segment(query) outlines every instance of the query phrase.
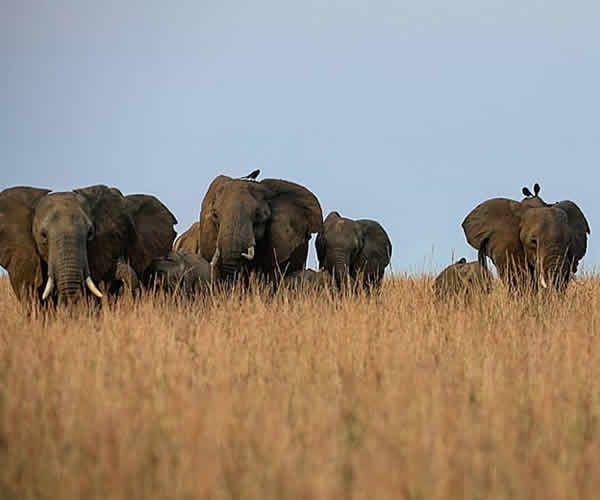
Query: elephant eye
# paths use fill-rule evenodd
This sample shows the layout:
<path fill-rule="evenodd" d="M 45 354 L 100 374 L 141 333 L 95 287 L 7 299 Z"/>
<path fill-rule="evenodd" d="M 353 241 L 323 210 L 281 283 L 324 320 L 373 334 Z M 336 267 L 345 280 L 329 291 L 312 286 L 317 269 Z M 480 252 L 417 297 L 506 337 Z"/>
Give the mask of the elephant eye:
<path fill-rule="evenodd" d="M 43 228 L 40 232 L 40 235 L 43 242 L 47 241 L 47 236 L 48 238 L 47 231 L 44 229 Z"/>
<path fill-rule="evenodd" d="M 210 212 L 210 217 L 214 222 L 218 222 L 218 216 L 217 212 L 213 210 L 213 211 Z"/>

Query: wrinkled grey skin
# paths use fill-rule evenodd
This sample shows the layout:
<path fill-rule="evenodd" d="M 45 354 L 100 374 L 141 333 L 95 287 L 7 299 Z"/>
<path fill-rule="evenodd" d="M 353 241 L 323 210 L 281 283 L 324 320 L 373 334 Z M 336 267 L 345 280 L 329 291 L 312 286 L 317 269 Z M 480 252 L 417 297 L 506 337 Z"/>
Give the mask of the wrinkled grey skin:
<path fill-rule="evenodd" d="M 470 296 L 488 293 L 492 290 L 493 279 L 492 275 L 486 267 L 477 261 L 467 262 L 465 258 L 461 258 L 460 260 L 444 269 L 436 278 L 433 285 L 437 299 L 445 299 L 454 296 Z"/>
<path fill-rule="evenodd" d="M 587 247 L 587 237 L 590 232 L 588 222 L 579 207 L 571 201 L 564 201 L 552 204 L 545 203 L 539 196 L 540 187 L 536 183 L 533 195 L 527 188 L 523 188 L 524 198 L 520 202 L 503 198 L 491 199 L 477 206 L 465 219 L 462 224 L 468 243 L 479 251 L 480 259 L 488 255 L 495 265 L 501 278 L 513 288 L 524 289 L 553 288 L 559 290 L 563 290 L 576 273 L 579 261 L 584 257 Z"/>
<path fill-rule="evenodd" d="M 199 255 L 178 251 L 180 252 L 170 252 L 168 256 L 160 258 L 154 259 L 145 274 L 144 281 L 147 287 L 151 289 L 160 289 L 172 293 L 180 292 L 186 295 L 191 295 L 209 290 L 211 283 L 211 268 L 209 263 Z"/>
<path fill-rule="evenodd" d="M 316 271 L 312 269 L 305 269 L 284 276 L 282 285 L 294 290 L 322 290 L 333 285 L 332 274 L 324 270 L 322 271 Z"/>
<path fill-rule="evenodd" d="M 173 245 L 173 250 L 185 252 L 189 254 L 198 254 L 200 250 L 200 222 L 196 222 L 180 235 L 178 236 Z"/>
<path fill-rule="evenodd" d="M 360 284 L 366 287 L 380 285 L 385 269 L 389 264 L 392 251 L 391 241 L 383 228 L 378 222 L 371 220 L 353 220 L 343 217 L 337 212 L 331 212 L 324 221 L 323 231 L 318 234 L 316 242 L 317 254 L 320 268 L 325 269 L 333 275 L 339 286 L 349 278 L 354 282 L 360 277 Z"/>
<path fill-rule="evenodd" d="M 256 182 L 257 170 L 245 178 L 237 179 L 222 175 L 215 178 L 209 187 L 201 205 L 199 247 L 201 256 L 210 262 L 224 281 L 231 281 L 241 275 L 245 277 L 252 271 L 275 281 L 280 275 L 301 270 L 305 267 L 308 251 L 308 244 L 311 234 L 321 230 L 323 221 L 321 207 L 315 195 L 299 184 L 277 179 L 266 179 Z"/>
<path fill-rule="evenodd" d="M 11 188 L 0 192 L 0 264 L 8 271 L 12 287 L 18 299 L 23 302 L 31 299 L 46 303 L 71 302 L 85 296 L 119 293 L 125 279 L 131 278 L 132 287 L 136 285 L 136 277 L 142 273 L 153 258 L 168 252 L 175 236 L 173 227 L 176 221 L 170 211 L 155 197 L 146 195 L 124 195 L 116 189 L 98 185 L 67 192 L 53 193 L 48 190 L 26 187 Z"/>

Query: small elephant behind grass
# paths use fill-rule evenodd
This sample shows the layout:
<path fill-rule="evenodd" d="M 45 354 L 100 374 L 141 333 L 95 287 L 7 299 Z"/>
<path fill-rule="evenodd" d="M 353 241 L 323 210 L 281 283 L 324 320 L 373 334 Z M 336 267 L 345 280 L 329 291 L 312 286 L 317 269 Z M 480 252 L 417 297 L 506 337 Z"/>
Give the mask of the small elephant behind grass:
<path fill-rule="evenodd" d="M 478 261 L 468 262 L 463 258 L 445 268 L 436 278 L 433 286 L 436 298 L 441 300 L 459 296 L 471 297 L 475 295 L 488 294 L 492 289 L 493 281 L 493 277 L 489 270 L 485 267 L 485 261 L 483 264 Z"/>
<path fill-rule="evenodd" d="M 144 282 L 147 288 L 151 290 L 162 290 L 168 293 L 180 293 L 185 296 L 189 296 L 208 291 L 212 283 L 211 266 L 207 260 L 198 255 L 180 251 L 174 251 L 169 253 L 166 257 L 161 257 L 153 260 L 144 277 Z"/>
<path fill-rule="evenodd" d="M 336 211 L 329 213 L 323 224 L 323 229 L 318 235 L 316 241 L 316 249 L 320 267 L 333 275 L 337 284 L 341 285 L 349 279 L 353 285 L 358 284 L 366 288 L 379 287 L 383 278 L 385 269 L 390 263 L 392 251 L 392 244 L 386 232 L 378 222 L 364 219 L 354 220 L 343 217 Z"/>
<path fill-rule="evenodd" d="M 288 289 L 296 291 L 321 291 L 326 289 L 332 285 L 332 276 L 329 272 L 324 270 L 320 271 L 316 271 L 312 269 L 305 269 L 284 276 L 281 284 Z"/>

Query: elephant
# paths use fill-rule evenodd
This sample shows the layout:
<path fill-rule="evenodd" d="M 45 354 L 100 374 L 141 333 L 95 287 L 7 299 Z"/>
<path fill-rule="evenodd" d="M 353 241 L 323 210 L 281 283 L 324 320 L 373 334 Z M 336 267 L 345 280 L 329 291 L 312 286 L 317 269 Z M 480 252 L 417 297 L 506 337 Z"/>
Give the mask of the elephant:
<path fill-rule="evenodd" d="M 284 180 L 272 179 L 256 180 L 258 170 L 243 178 L 233 178 L 223 175 L 216 177 L 210 185 L 201 205 L 199 247 L 201 256 L 210 262 L 215 274 L 220 276 L 223 281 L 230 282 L 237 276 L 247 276 L 251 272 L 255 272 L 274 282 L 279 276 L 304 269 L 308 253 L 308 243 L 312 234 L 322 230 L 322 211 L 318 199 L 306 188 L 298 184 Z"/>
<path fill-rule="evenodd" d="M 210 263 L 198 255 L 180 251 L 172 251 L 167 256 L 154 259 L 144 274 L 144 282 L 147 288 L 161 289 L 168 292 L 180 292 L 185 295 L 189 295 L 204 291 L 209 289 L 212 281 Z"/>
<path fill-rule="evenodd" d="M 478 251 L 481 259 L 489 256 L 498 270 L 498 274 L 513 289 L 529 288 L 533 290 L 552 287 L 557 290 L 564 290 L 577 271 L 579 261 L 584 257 L 587 247 L 587 239 L 590 232 L 589 224 L 580 208 L 573 202 L 569 200 L 548 204 L 539 196 L 540 186 L 536 182 L 533 194 L 526 186 L 522 191 L 525 197 L 520 201 L 503 198 L 494 198 L 481 203 L 466 216 L 462 225 L 468 243 Z"/>
<path fill-rule="evenodd" d="M 316 271 L 312 269 L 305 269 L 284 276 L 282 283 L 282 285 L 294 290 L 321 290 L 326 288 L 332 284 L 332 275 L 328 272 L 324 270 L 320 271 Z"/>
<path fill-rule="evenodd" d="M 198 254 L 200 246 L 199 245 L 199 241 L 200 223 L 196 222 L 183 233 L 177 237 L 174 243 L 173 247 L 173 251 L 182 251 L 191 254 Z"/>
<path fill-rule="evenodd" d="M 489 293 L 492 288 L 493 278 L 486 266 L 485 260 L 482 262 L 477 261 L 469 262 L 464 257 L 445 268 L 436 278 L 433 286 L 437 299 L 443 299 L 463 294 L 469 297 L 475 293 Z"/>
<path fill-rule="evenodd" d="M 101 287 L 108 294 L 117 294 L 125 280 L 137 287 L 137 279 L 154 258 L 168 253 L 175 237 L 174 225 L 177 221 L 171 212 L 154 195 L 123 195 L 119 190 L 102 185 L 96 185 L 67 192 L 59 192 L 31 187 L 13 187 L 0 192 L 0 265 L 7 270 L 13 290 L 20 301 L 28 303 L 29 299 L 49 303 L 73 302 L 85 295 L 102 298 Z"/>
<path fill-rule="evenodd" d="M 353 281 L 360 279 L 362 286 L 368 288 L 372 286 L 378 287 L 382 280 L 385 269 L 390 262 L 392 251 L 392 244 L 386 232 L 378 222 L 366 219 L 354 220 L 343 217 L 335 211 L 329 214 L 323 223 L 323 229 L 318 235 L 316 241 L 316 247 L 319 264 L 321 269 L 325 269 L 333 275 L 337 284 L 341 285 L 348 277 Z"/>

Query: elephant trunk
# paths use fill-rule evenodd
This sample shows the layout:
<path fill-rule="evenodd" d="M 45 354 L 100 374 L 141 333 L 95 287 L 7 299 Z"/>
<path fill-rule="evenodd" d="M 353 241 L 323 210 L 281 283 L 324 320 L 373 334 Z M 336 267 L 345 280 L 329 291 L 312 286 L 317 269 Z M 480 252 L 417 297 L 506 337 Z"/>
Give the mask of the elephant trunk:
<path fill-rule="evenodd" d="M 55 279 L 59 295 L 62 299 L 71 300 L 78 298 L 82 292 L 82 286 L 84 278 L 84 271 L 87 267 L 87 263 L 81 237 L 76 234 L 66 234 L 56 237 L 50 248 L 53 276 Z"/>
<path fill-rule="evenodd" d="M 233 280 L 246 267 L 250 265 L 255 260 L 256 244 L 251 221 L 248 223 L 242 223 L 243 217 L 240 215 L 239 219 L 226 226 L 222 226 L 217 243 L 220 258 L 219 269 L 221 276 L 227 280 Z"/>
<path fill-rule="evenodd" d="M 55 288 L 60 299 L 67 302 L 75 301 L 81 297 L 85 286 L 91 293 L 98 297 L 102 297 L 102 293 L 98 289 L 91 277 L 87 257 L 87 243 L 85 237 L 76 233 L 59 234 L 51 240 L 49 246 L 49 255 L 48 278 L 42 297 L 45 301 Z"/>
<path fill-rule="evenodd" d="M 349 275 L 350 271 L 350 264 L 348 258 L 342 250 L 336 250 L 334 256 L 334 265 L 333 267 L 335 279 L 338 285 L 342 285 L 345 281 Z"/>
<path fill-rule="evenodd" d="M 560 249 L 555 249 L 547 255 L 539 259 L 538 265 L 536 267 L 536 276 L 538 285 L 544 288 L 553 287 L 561 290 L 568 283 L 570 275 L 568 258 L 567 254 Z"/>

